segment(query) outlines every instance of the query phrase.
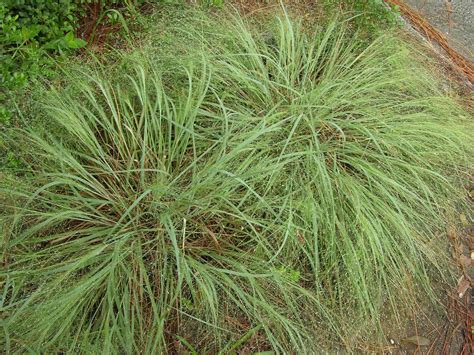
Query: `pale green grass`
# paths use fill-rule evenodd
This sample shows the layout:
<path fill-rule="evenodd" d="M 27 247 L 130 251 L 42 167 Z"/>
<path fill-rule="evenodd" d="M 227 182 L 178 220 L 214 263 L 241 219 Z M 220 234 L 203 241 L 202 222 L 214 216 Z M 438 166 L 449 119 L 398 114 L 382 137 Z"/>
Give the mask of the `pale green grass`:
<path fill-rule="evenodd" d="M 63 134 L 24 133 L 32 171 L 21 180 L 3 176 L 0 197 L 6 208 L 2 218 L 4 267 L 0 274 L 3 291 L 0 307 L 3 331 L 0 343 L 8 351 L 109 353 L 172 352 L 185 349 L 200 352 L 235 351 L 245 345 L 254 350 L 312 352 L 335 343 L 353 349 L 360 337 L 377 334 L 383 342 L 380 320 L 386 308 L 396 315 L 419 292 L 437 302 L 431 282 L 452 282 L 445 242 L 438 232 L 444 227 L 444 212 L 463 196 L 460 181 L 471 147 L 469 116 L 437 89 L 437 82 L 411 60 L 408 48 L 390 36 L 379 38 L 366 47 L 340 22 L 306 35 L 299 24 L 283 15 L 269 32 L 260 36 L 237 16 L 226 24 L 227 31 L 209 40 L 195 29 L 187 32 L 198 44 L 189 64 L 164 71 L 153 53 L 126 57 L 128 71 L 70 71 L 65 79 L 69 86 L 51 91 L 43 109 Z"/>

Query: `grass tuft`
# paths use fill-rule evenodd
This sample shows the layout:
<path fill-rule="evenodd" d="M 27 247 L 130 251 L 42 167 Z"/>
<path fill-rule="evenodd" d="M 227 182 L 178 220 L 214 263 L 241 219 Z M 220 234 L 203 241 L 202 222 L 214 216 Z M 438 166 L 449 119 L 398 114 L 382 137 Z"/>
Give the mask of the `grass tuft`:
<path fill-rule="evenodd" d="M 411 60 L 409 49 L 391 36 L 380 37 L 364 48 L 344 23 L 333 23 L 310 34 L 284 13 L 267 33 L 258 33 L 237 16 L 229 21 L 228 30 L 207 43 L 197 31 L 193 35 L 202 54 L 183 67 L 160 71 L 156 57 L 141 53 L 127 71 L 111 76 L 105 71 L 71 71 L 65 79 L 69 87 L 52 90 L 43 108 L 62 134 L 22 133 L 27 141 L 31 171 L 18 181 L 5 176 L 0 185 L 0 198 L 6 207 L 2 218 L 4 268 L 0 273 L 3 291 L 0 306 L 4 336 L 0 342 L 8 351 L 76 351 L 125 353 L 167 351 L 231 352 L 245 345 L 253 350 L 312 351 L 341 340 L 348 349 L 374 329 L 382 336 L 381 318 L 388 307 L 396 314 L 413 296 L 416 288 L 436 302 L 432 281 L 452 282 L 444 240 L 434 232 L 443 228 L 446 211 L 463 196 L 460 184 L 473 141 L 467 136 L 468 116 L 437 88 L 437 82 Z"/>

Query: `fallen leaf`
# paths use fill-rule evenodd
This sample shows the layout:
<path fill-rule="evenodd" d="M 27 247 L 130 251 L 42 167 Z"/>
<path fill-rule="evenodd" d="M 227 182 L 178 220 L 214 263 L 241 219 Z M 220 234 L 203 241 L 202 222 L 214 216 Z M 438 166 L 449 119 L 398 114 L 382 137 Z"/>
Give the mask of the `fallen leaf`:
<path fill-rule="evenodd" d="M 471 266 L 472 259 L 471 258 L 464 255 L 461 255 L 459 258 L 459 262 L 463 267 L 467 268 Z M 471 256 L 472 258 L 472 255 Z"/>
<path fill-rule="evenodd" d="M 462 298 L 466 292 L 470 287 L 470 282 L 463 276 L 458 282 L 457 292 L 459 297 Z"/>
<path fill-rule="evenodd" d="M 428 339 L 424 337 L 420 336 L 412 336 L 401 340 L 406 343 L 410 343 L 419 346 L 429 346 L 431 343 L 432 342 Z"/>

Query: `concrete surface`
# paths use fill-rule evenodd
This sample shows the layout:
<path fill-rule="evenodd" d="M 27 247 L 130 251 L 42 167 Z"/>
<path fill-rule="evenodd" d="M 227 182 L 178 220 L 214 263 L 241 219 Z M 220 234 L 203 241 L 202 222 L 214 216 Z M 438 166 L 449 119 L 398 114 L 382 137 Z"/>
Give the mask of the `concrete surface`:
<path fill-rule="evenodd" d="M 450 45 L 467 58 L 474 62 L 474 0 L 406 0 L 404 1 L 418 11 L 435 27 L 440 31 L 445 34 L 449 41 Z"/>

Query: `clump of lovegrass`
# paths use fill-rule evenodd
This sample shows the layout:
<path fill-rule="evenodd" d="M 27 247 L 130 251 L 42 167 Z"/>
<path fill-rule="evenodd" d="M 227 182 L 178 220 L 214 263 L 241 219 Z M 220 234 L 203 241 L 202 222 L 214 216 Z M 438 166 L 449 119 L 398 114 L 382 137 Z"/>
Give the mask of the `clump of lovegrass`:
<path fill-rule="evenodd" d="M 232 352 L 245 345 L 246 349 L 302 352 L 316 350 L 332 339 L 354 347 L 359 331 L 366 327 L 365 335 L 380 328 L 379 319 L 387 306 L 397 313 L 415 289 L 436 300 L 430 280 L 450 281 L 449 263 L 435 230 L 443 227 L 443 213 L 459 195 L 460 168 L 465 164 L 467 116 L 436 89 L 436 82 L 410 60 L 409 50 L 391 37 L 382 37 L 363 49 L 342 23 L 305 34 L 298 23 L 283 15 L 276 26 L 261 36 L 237 17 L 230 22 L 220 47 L 210 46 L 196 34 L 203 55 L 171 73 L 159 70 L 155 58 L 142 53 L 133 63 L 134 70 L 109 77 L 106 72 L 72 71 L 68 88 L 52 90 L 44 107 L 63 135 L 26 133 L 32 171 L 19 182 L 4 178 L 0 192 L 6 209 L 2 219 L 4 270 L 0 273 L 3 289 L 1 306 L 3 334 L 1 344 L 11 351 L 74 351 L 126 353 L 167 351 Z"/>
<path fill-rule="evenodd" d="M 245 29 L 247 25 L 239 18 L 230 31 L 230 45 L 217 49 L 213 62 L 217 84 L 226 106 L 272 128 L 272 132 L 263 137 L 269 159 L 274 159 L 284 169 L 275 169 L 258 191 L 263 198 L 280 196 L 282 202 L 278 214 L 287 221 L 287 230 L 283 240 L 276 240 L 277 252 L 272 258 L 306 271 L 311 285 L 323 285 L 323 293 L 330 298 L 342 314 L 349 308 L 376 328 L 381 309 L 388 305 L 396 309 L 401 306 L 398 297 L 408 296 L 402 303 L 408 302 L 414 294 L 397 291 L 421 287 L 425 296 L 434 297 L 429 279 L 435 272 L 441 280 L 449 280 L 449 267 L 444 258 L 446 245 L 433 234 L 445 226 L 445 213 L 456 200 L 462 199 L 461 178 L 467 176 L 462 172 L 472 151 L 472 140 L 464 133 L 472 127 L 467 114 L 441 91 L 435 78 L 412 59 L 409 47 L 396 38 L 385 34 L 367 46 L 343 25 L 335 23 L 313 32 L 304 31 L 301 25 L 285 16 L 277 20 L 277 30 L 271 34 L 257 35 Z"/>
<path fill-rule="evenodd" d="M 258 143 L 257 138 L 270 130 L 263 125 L 247 132 L 240 129 L 231 112 L 206 110 L 204 101 L 210 89 L 210 71 L 206 66 L 184 70 L 187 81 L 170 96 L 153 64 L 143 60 L 135 65 L 136 71 L 114 86 L 109 80 L 83 72 L 70 78 L 75 84 L 68 89 L 52 92 L 45 109 L 66 133 L 61 138 L 28 133 L 27 137 L 35 167 L 33 176 L 26 185 L 4 182 L 3 187 L 5 206 L 12 213 L 4 218 L 4 251 L 6 267 L 2 274 L 4 294 L 2 308 L 5 346 L 14 349 L 34 349 L 44 351 L 153 352 L 158 350 L 174 351 L 176 340 L 210 351 L 217 351 L 249 331 L 265 333 L 264 342 L 277 349 L 304 348 L 307 337 L 300 335 L 328 315 L 317 298 L 295 282 L 282 271 L 265 262 L 262 255 L 272 255 L 271 235 L 278 233 L 278 217 L 269 201 L 262 199 L 252 187 L 271 173 L 274 167 L 260 154 L 247 154 Z M 321 309 L 305 317 L 304 308 Z"/>

